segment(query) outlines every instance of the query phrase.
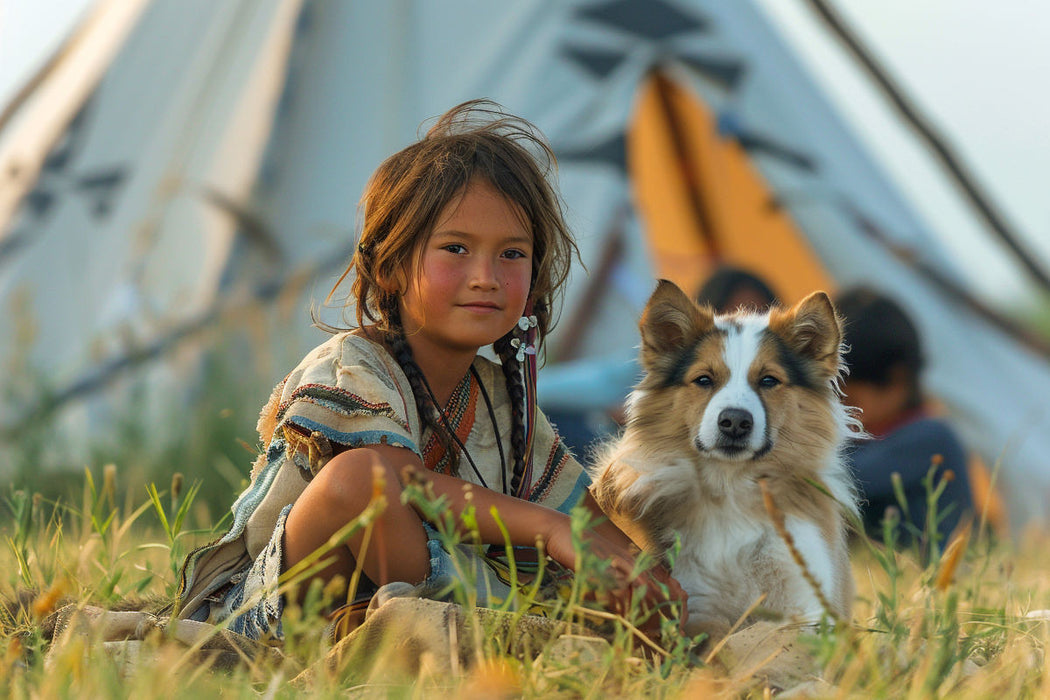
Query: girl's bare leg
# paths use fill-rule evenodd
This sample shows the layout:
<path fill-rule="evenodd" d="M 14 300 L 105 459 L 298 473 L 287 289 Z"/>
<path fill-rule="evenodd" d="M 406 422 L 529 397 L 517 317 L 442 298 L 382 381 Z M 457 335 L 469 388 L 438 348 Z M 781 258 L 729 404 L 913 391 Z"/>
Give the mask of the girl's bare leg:
<path fill-rule="evenodd" d="M 327 543 L 328 539 L 363 511 L 372 498 L 374 467 L 379 464 L 385 485 L 386 508 L 375 524 L 362 561 L 362 569 L 369 579 L 380 586 L 391 581 L 421 582 L 429 572 L 429 558 L 424 527 L 417 513 L 400 501 L 402 486 L 397 474 L 401 465 L 394 467 L 389 459 L 384 460 L 381 449 L 358 448 L 345 451 L 332 458 L 308 485 L 291 509 L 285 524 L 283 570 L 287 570 Z M 326 557 L 336 559 L 313 576 L 326 583 L 339 574 L 349 583 L 362 549 L 364 529 L 358 531 L 342 546 L 335 547 Z M 298 590 L 306 592 L 309 580 L 301 583 Z"/>

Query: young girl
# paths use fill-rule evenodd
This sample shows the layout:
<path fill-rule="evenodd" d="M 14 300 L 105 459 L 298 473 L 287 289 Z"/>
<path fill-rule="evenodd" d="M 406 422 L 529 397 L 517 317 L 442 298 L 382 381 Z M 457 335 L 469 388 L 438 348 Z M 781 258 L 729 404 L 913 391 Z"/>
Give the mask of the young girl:
<path fill-rule="evenodd" d="M 213 623 L 231 618 L 228 628 L 252 637 L 281 636 L 282 595 L 277 592 L 278 577 L 317 550 L 366 508 L 376 488 L 383 488 L 387 503 L 366 546 L 360 531 L 326 555 L 328 564 L 313 577 L 344 588 L 358 567 L 366 577 L 352 594 L 365 599 L 389 581 L 415 583 L 418 595 L 440 595 L 454 569 L 434 530 L 414 505 L 402 503 L 401 492 L 407 478 L 446 498 L 453 516 L 474 505 L 482 544 L 504 545 L 504 535 L 489 510 L 495 506 L 514 546 L 544 545 L 546 554 L 570 570 L 576 563 L 568 513 L 578 502 L 601 515 L 588 491 L 585 474 L 534 404 L 534 337 L 540 340 L 550 331 L 552 309 L 576 248 L 547 175 L 554 153 L 528 122 L 502 114 L 491 102 L 469 102 L 452 109 L 419 141 L 387 159 L 374 175 L 362 199 L 363 223 L 358 248 L 343 278 L 353 273 L 352 302 L 356 305 L 357 327 L 318 346 L 276 387 L 259 420 L 259 431 L 266 449 L 253 466 L 251 483 L 234 504 L 232 528 L 223 538 L 190 554 L 182 570 L 178 616 Z M 616 593 L 609 604 L 622 610 L 632 591 L 644 585 L 647 605 L 663 602 L 657 582 L 667 585 L 673 600 L 685 599 L 676 582 L 659 566 L 631 580 L 637 549 L 607 520 L 587 531 L 585 547 L 611 563 Z M 497 364 L 477 354 L 490 343 L 501 361 Z"/>

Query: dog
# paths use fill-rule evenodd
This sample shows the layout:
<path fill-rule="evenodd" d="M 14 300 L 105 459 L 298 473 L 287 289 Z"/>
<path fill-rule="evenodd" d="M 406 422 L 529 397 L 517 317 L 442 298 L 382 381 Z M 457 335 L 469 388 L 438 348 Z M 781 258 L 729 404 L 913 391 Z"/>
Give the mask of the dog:
<path fill-rule="evenodd" d="M 765 314 L 743 309 L 723 316 L 693 302 L 672 282 L 660 281 L 640 318 L 642 378 L 627 400 L 624 434 L 600 449 L 591 469 L 593 495 L 606 514 L 643 549 L 665 559 L 678 546 L 671 571 L 688 595 L 687 633 L 721 637 L 747 615 L 752 622 L 765 614 L 786 622 L 816 623 L 825 615 L 848 620 L 854 591 L 847 546 L 848 514 L 857 515 L 857 493 L 842 451 L 846 441 L 861 426 L 841 400 L 842 325 L 827 294 L 815 292 L 790 309 L 775 307 Z"/>

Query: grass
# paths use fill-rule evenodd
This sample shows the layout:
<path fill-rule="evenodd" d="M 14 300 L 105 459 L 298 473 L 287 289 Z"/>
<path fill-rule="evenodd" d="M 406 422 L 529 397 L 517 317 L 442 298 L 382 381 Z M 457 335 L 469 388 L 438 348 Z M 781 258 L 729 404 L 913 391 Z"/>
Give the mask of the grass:
<path fill-rule="evenodd" d="M 397 651 L 354 649 L 333 661 L 323 630 L 327 621 L 315 613 L 326 593 L 316 589 L 305 605 L 287 615 L 284 659 L 253 652 L 232 670 L 217 670 L 162 633 L 147 638 L 141 663 L 130 668 L 91 635 L 51 650 L 43 627 L 48 615 L 63 601 L 111 607 L 129 599 L 170 600 L 175 593 L 177 569 L 189 548 L 214 536 L 223 523 L 197 522 L 193 515 L 198 491 L 177 477 L 162 489 L 153 484 L 121 499 L 119 468 L 109 465 L 96 474 L 86 470 L 78 497 L 56 500 L 18 489 L 6 493 L 0 559 L 0 593 L 9 600 L 19 591 L 34 590 L 23 608 L 0 617 L 0 692 L 11 697 L 258 697 L 372 697 L 689 697 L 707 695 L 766 697 L 770 691 L 761 666 L 728 668 L 706 650 L 701 653 L 665 624 L 661 652 L 652 652 L 626 620 L 604 621 L 609 641 L 543 639 L 526 654 L 516 643 L 513 625 L 520 621 L 467 613 L 459 646 L 468 650 L 467 661 L 432 674 L 399 665 Z M 1047 535 L 1033 532 L 1014 544 L 981 535 L 948 546 L 943 556 L 931 557 L 928 547 L 886 547 L 864 539 L 855 542 L 853 565 L 858 588 L 852 624 L 829 625 L 801 639 L 802 653 L 819 664 L 826 685 L 807 686 L 810 692 L 843 697 L 1050 697 L 1050 667 L 1045 652 L 1050 626 L 1046 611 L 1050 606 L 1050 586 L 1045 578 Z M 583 612 L 588 589 L 601 585 L 601 561 L 583 561 L 587 571 L 552 615 L 568 623 L 596 618 Z M 354 527 L 371 527 L 366 517 Z M 469 593 L 460 599 L 469 607 Z"/>
<path fill-rule="evenodd" d="M 549 614 L 566 623 L 601 623 L 608 639 L 534 637 L 534 648 L 522 649 L 516 627 L 522 616 L 494 617 L 468 612 L 454 642 L 466 654 L 433 672 L 400 664 L 403 654 L 379 644 L 332 653 L 324 631 L 327 621 L 318 614 L 328 593 L 313 589 L 302 607 L 286 610 L 284 657 L 249 648 L 243 661 L 224 671 L 166 633 L 148 634 L 139 664 L 130 665 L 91 633 L 60 646 L 49 643 L 48 616 L 64 602 L 113 608 L 136 599 L 156 607 L 173 599 L 179 566 L 188 551 L 225 530 L 229 503 L 244 484 L 254 448 L 242 442 L 264 397 L 254 392 L 259 380 L 241 383 L 227 365 L 215 360 L 191 411 L 171 418 L 171 432 L 193 438 L 172 444 L 159 444 L 146 425 L 148 413 L 131 394 L 126 418 L 107 445 L 94 445 L 85 470 L 70 469 L 68 461 L 45 470 L 52 438 L 46 426 L 19 435 L 18 449 L 0 451 L 0 472 L 15 476 L 0 498 L 0 597 L 9 600 L 30 590 L 21 607 L 0 610 L 0 694 L 16 698 L 73 697 L 415 697 L 766 697 L 772 692 L 760 659 L 731 664 L 729 649 L 698 648 L 666 625 L 655 652 L 628 620 L 601 619 L 586 610 L 587 595 L 602 587 L 602 561 L 581 560 L 585 572 Z M 858 537 L 852 564 L 858 587 L 852 623 L 827 626 L 799 641 L 801 659 L 815 661 L 827 685 L 807 687 L 812 692 L 845 697 L 1050 697 L 1050 669 L 1045 652 L 1050 621 L 1029 612 L 1050 609 L 1045 556 L 1050 539 L 1046 533 L 1030 533 L 1014 542 L 991 539 L 980 526 L 969 544 L 954 547 L 920 535 L 937 524 L 935 507 L 927 523 L 905 527 L 915 545 L 887 547 Z M 470 609 L 472 593 L 463 589 L 457 599 Z M 173 464 L 185 475 L 159 479 Z M 940 485 L 927 484 L 934 502 Z M 370 526 L 366 516 L 349 528 Z M 436 506 L 417 492 L 420 505 Z"/>

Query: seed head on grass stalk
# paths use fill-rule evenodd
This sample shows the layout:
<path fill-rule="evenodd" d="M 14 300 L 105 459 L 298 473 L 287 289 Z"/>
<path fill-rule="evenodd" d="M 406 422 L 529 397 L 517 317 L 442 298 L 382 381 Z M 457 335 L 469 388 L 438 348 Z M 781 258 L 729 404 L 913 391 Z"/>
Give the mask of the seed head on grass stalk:
<path fill-rule="evenodd" d="M 972 521 L 967 521 L 954 533 L 939 563 L 937 574 L 934 581 L 935 589 L 945 593 L 954 580 L 955 574 L 969 543 L 972 527 Z"/>
<path fill-rule="evenodd" d="M 69 586 L 68 581 L 64 578 L 60 578 L 53 583 L 48 589 L 35 598 L 31 607 L 31 611 L 35 619 L 38 621 L 42 620 L 52 613 L 58 606 L 63 597 L 69 590 Z"/>
<path fill-rule="evenodd" d="M 185 531 L 183 528 L 185 520 L 198 495 L 202 482 L 197 481 L 182 495 L 182 475 L 176 472 L 172 479 L 172 490 L 169 501 L 170 509 L 165 509 L 161 494 L 153 482 L 147 486 L 148 504 L 152 505 L 154 511 L 165 535 L 169 552 L 169 567 L 173 576 L 173 580 L 177 580 L 184 553 L 180 542 L 186 535 L 197 534 L 193 531 Z"/>
<path fill-rule="evenodd" d="M 928 561 L 932 563 L 937 561 L 940 557 L 940 541 L 942 537 L 939 530 L 939 526 L 947 514 L 946 509 L 940 509 L 940 498 L 949 483 L 955 479 L 955 473 L 951 470 L 946 470 L 935 485 L 934 480 L 936 474 L 943 462 L 943 456 L 935 453 L 931 458 L 931 464 L 923 482 L 925 487 L 927 504 L 926 512 L 925 533 L 928 543 Z"/>
<path fill-rule="evenodd" d="M 103 486 L 101 494 L 108 505 L 111 511 L 115 512 L 116 508 L 115 504 L 117 477 L 117 466 L 113 463 L 107 463 L 103 469 Z"/>
<path fill-rule="evenodd" d="M 183 474 L 180 472 L 175 472 L 172 474 L 171 489 L 171 502 L 170 506 L 172 511 L 176 512 L 180 502 L 184 480 Z"/>

